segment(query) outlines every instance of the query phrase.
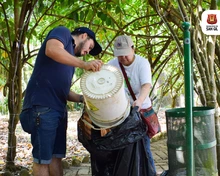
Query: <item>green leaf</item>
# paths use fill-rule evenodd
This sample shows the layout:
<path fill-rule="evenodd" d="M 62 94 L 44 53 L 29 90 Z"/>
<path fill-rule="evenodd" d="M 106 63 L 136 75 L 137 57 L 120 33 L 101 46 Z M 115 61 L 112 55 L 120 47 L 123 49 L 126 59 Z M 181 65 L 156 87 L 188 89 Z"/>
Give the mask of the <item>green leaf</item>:
<path fill-rule="evenodd" d="M 106 5 L 106 9 L 109 10 L 111 10 L 111 5 L 107 3 Z"/>
<path fill-rule="evenodd" d="M 86 20 L 90 21 L 93 17 L 94 16 L 94 12 L 90 9 L 89 8 L 86 18 Z"/>
<path fill-rule="evenodd" d="M 117 6 L 115 10 L 115 13 L 118 14 L 122 11 L 121 10 L 119 6 Z"/>
<path fill-rule="evenodd" d="M 107 15 L 104 13 L 100 12 L 96 15 L 103 21 L 106 21 Z"/>
<path fill-rule="evenodd" d="M 98 12 L 97 15 L 101 20 L 101 17 L 103 13 L 102 12 Z"/>
<path fill-rule="evenodd" d="M 80 21 L 79 20 L 79 18 L 78 13 L 74 12 L 76 13 L 73 13 L 73 20 L 76 22 Z"/>
<path fill-rule="evenodd" d="M 43 1 L 39 1 L 38 13 L 39 12 L 40 13 L 44 10 L 44 6 Z"/>
<path fill-rule="evenodd" d="M 109 27 L 110 26 L 112 22 L 111 18 L 107 17 L 106 19 L 106 23 Z"/>
<path fill-rule="evenodd" d="M 85 16 L 84 12 L 82 10 L 80 13 L 80 20 L 84 20 Z"/>

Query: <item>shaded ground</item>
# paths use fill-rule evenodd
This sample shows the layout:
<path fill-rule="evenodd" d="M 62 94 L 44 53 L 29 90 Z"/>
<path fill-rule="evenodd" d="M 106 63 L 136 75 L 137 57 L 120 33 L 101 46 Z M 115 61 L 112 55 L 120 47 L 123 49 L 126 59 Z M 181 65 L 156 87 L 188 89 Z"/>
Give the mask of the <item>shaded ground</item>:
<path fill-rule="evenodd" d="M 30 135 L 22 130 L 20 123 L 18 123 L 16 128 L 17 144 L 16 150 L 17 152 L 15 160 L 15 164 L 18 165 L 28 168 L 31 172 L 32 168 L 32 156 L 31 151 L 32 153 L 32 147 L 30 141 Z M 77 134 L 76 129 L 77 125 L 77 121 L 80 116 L 81 112 L 79 111 L 75 111 L 77 112 L 69 113 L 68 132 L 66 133 L 68 134 L 67 139 L 67 154 L 65 159 L 69 162 L 71 162 L 73 156 L 88 155 L 88 153 L 78 141 L 77 138 Z M 8 133 L 7 135 L 8 129 L 8 117 L 6 116 L 0 116 L 0 171 L 2 171 L 5 164 L 6 157 L 7 153 L 7 149 L 8 145 L 7 146 L 8 137 Z"/>

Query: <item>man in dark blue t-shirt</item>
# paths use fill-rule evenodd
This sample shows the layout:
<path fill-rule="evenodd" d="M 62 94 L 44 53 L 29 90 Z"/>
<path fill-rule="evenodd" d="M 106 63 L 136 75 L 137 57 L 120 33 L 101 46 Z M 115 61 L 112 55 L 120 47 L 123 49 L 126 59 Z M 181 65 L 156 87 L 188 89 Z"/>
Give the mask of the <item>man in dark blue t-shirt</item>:
<path fill-rule="evenodd" d="M 76 28 L 71 34 L 70 30 L 62 26 L 60 26 L 50 31 L 42 45 L 37 56 L 35 66 L 27 87 L 24 99 L 23 108 L 20 116 L 20 120 L 23 130 L 31 134 L 31 141 L 33 148 L 32 152 L 34 161 L 33 168 L 33 175 L 36 176 L 56 175 L 58 176 L 63 175 L 62 162 L 62 158 L 64 158 L 66 153 L 66 141 L 67 119 L 67 112 L 66 105 L 67 101 L 79 102 L 83 102 L 83 96 L 75 93 L 70 90 L 72 78 L 76 67 L 78 67 L 86 70 L 99 71 L 103 63 L 99 60 L 94 60 L 89 62 L 85 62 L 76 56 L 83 56 L 89 54 L 94 56 L 99 54 L 103 50 L 96 40 L 94 32 L 85 27 Z"/>

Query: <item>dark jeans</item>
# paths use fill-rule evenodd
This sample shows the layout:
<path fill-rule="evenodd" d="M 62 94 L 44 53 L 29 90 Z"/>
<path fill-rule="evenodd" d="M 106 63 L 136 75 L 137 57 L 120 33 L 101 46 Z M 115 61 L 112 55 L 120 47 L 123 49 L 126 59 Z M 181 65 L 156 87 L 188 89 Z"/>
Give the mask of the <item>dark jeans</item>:
<path fill-rule="evenodd" d="M 34 160 L 35 163 L 44 164 L 50 164 L 52 157 L 60 158 L 64 158 L 65 157 L 66 149 L 66 141 L 67 119 L 67 113 L 65 112 L 60 112 L 55 110 L 48 107 L 40 106 L 35 106 L 32 108 L 23 110 L 20 115 L 20 120 L 23 130 L 28 133 L 31 134 L 31 141 L 33 148 L 32 152 Z"/>
<path fill-rule="evenodd" d="M 149 157 L 149 162 L 150 162 L 155 173 L 156 176 L 156 170 L 155 166 L 154 161 L 150 147 L 150 138 L 146 135 L 145 139 L 146 149 L 147 153 Z"/>

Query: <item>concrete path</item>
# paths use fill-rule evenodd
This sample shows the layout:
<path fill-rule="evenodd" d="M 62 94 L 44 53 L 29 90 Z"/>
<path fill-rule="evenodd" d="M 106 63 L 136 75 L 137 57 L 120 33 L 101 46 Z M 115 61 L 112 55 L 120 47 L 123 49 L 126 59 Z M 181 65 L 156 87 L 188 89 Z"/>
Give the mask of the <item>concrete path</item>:
<path fill-rule="evenodd" d="M 168 168 L 168 164 L 167 147 L 167 139 L 162 139 L 151 143 L 151 149 L 153 154 L 156 167 L 157 171 L 157 173 L 161 173 L 163 170 L 167 170 Z M 87 164 L 82 164 L 82 165 L 78 167 L 74 167 L 72 166 L 68 169 L 64 170 L 64 176 L 91 176 L 91 168 L 89 163 L 85 163 Z"/>

